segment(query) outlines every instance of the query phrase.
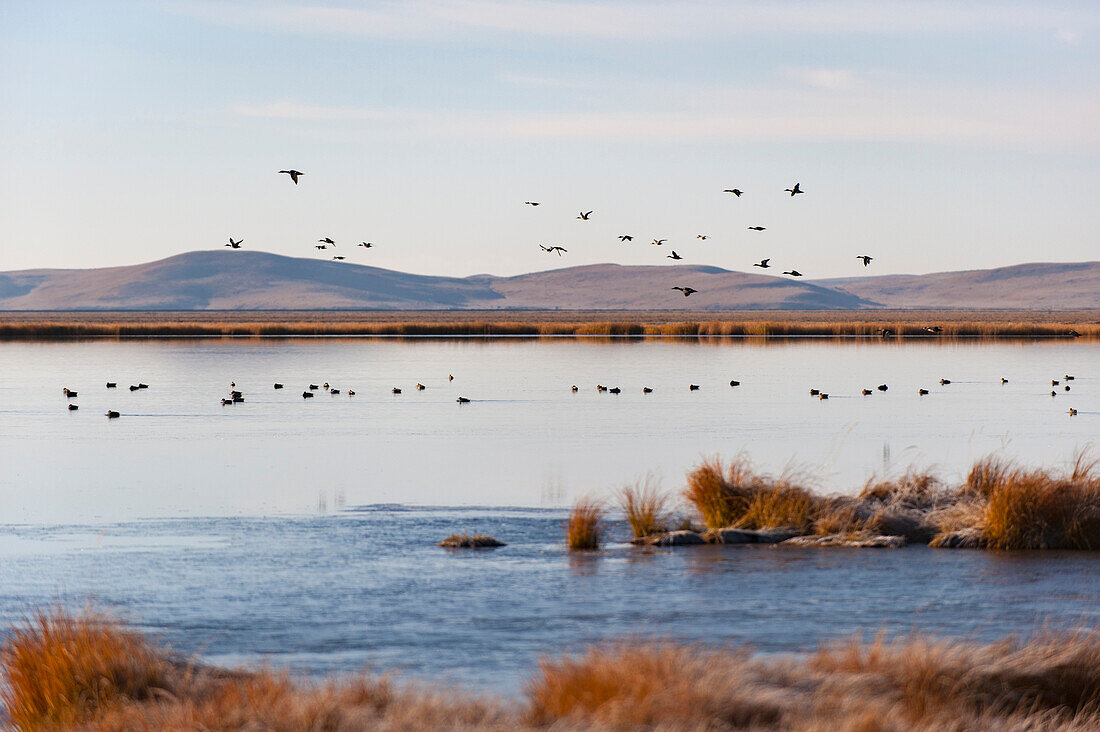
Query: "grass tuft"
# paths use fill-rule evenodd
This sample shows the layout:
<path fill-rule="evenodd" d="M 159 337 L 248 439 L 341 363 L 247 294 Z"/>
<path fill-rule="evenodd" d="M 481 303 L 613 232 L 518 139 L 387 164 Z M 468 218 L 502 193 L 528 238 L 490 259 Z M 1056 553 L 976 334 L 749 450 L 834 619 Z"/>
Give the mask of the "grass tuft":
<path fill-rule="evenodd" d="M 625 515 L 635 538 L 641 538 L 666 531 L 670 521 L 670 517 L 667 509 L 669 500 L 667 495 L 660 490 L 658 482 L 650 475 L 632 485 L 625 486 L 618 491 L 617 496 L 618 502 Z"/>
<path fill-rule="evenodd" d="M 605 508 L 602 502 L 587 498 L 582 498 L 576 502 L 570 512 L 566 526 L 566 537 L 568 549 L 576 551 L 583 550 L 597 550 L 601 546 Z"/>
<path fill-rule="evenodd" d="M 39 611 L 11 630 L 0 652 L 3 683 L 0 687 L 0 700 L 12 724 L 18 729 L 65 728 L 79 723 L 110 707 L 149 699 L 167 686 L 169 667 L 163 656 L 142 638 L 97 615 L 71 615 L 57 609 Z"/>

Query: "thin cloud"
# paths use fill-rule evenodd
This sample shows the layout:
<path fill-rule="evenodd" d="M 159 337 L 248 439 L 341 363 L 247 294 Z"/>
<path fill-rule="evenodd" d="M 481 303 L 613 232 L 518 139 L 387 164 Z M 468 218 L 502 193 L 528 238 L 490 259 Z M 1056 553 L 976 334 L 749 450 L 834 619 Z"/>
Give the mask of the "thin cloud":
<path fill-rule="evenodd" d="M 238 105 L 231 110 L 234 114 L 253 118 L 339 125 L 347 122 L 376 134 L 446 138 L 481 137 L 508 139 L 642 140 L 675 142 L 814 141 L 874 140 L 988 143 L 1027 146 L 1100 145 L 1100 102 L 1085 103 L 1079 95 L 984 93 L 962 90 L 906 90 L 893 93 L 878 90 L 838 96 L 828 91 L 805 93 L 727 91 L 710 97 L 712 110 L 571 112 L 448 110 L 323 106 L 284 101 L 268 104 Z"/>
<path fill-rule="evenodd" d="M 310 4 L 251 2 L 210 2 L 206 0 L 181 0 L 167 6 L 171 11 L 217 24 L 308 34 L 325 34 L 391 38 L 452 38 L 462 32 L 502 32 L 556 37 L 617 39 L 694 38 L 748 34 L 787 33 L 822 34 L 870 34 L 984 32 L 1014 30 L 1058 32 L 1068 28 L 1092 27 L 1096 22 L 1096 13 L 1024 3 L 998 5 L 994 11 L 982 4 L 939 1 L 918 3 L 898 0 L 847 0 L 832 3 L 806 2 L 673 3 L 608 1 L 525 0 L 514 2 L 499 0 L 388 0 L 363 8 Z"/>

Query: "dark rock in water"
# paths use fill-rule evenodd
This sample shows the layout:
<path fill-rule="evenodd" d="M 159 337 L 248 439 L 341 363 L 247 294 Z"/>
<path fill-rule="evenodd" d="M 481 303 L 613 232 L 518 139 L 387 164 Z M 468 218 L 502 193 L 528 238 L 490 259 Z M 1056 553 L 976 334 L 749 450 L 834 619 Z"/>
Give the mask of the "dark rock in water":
<path fill-rule="evenodd" d="M 854 536 L 847 534 L 831 534 L 822 536 L 797 536 L 781 543 L 785 546 L 808 546 L 831 547 L 864 548 L 899 548 L 907 546 L 907 542 L 904 536 L 888 536 L 878 535 Z"/>
<path fill-rule="evenodd" d="M 730 528 L 723 529 L 713 529 L 706 532 L 705 538 L 709 543 L 728 544 L 764 543 L 771 544 L 779 543 L 801 535 L 802 532 L 789 529 L 775 529 L 753 530 Z"/>
<path fill-rule="evenodd" d="M 706 543 L 702 535 L 696 532 L 687 530 L 674 531 L 655 534 L 643 537 L 637 537 L 630 542 L 636 545 L 655 546 L 679 546 L 698 545 Z"/>
<path fill-rule="evenodd" d="M 438 546 L 449 548 L 491 548 L 504 546 L 507 544 L 487 535 L 478 535 L 456 534 L 449 536 L 438 544 Z"/>
<path fill-rule="evenodd" d="M 932 547 L 943 548 L 985 549 L 988 544 L 988 539 L 981 529 L 971 528 L 941 534 L 937 536 L 928 544 Z"/>

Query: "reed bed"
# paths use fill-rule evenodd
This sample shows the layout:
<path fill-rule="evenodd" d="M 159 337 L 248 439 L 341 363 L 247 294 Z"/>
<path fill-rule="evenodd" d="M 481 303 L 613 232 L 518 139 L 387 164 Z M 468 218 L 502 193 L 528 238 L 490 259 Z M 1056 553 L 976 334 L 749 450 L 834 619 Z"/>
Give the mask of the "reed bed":
<path fill-rule="evenodd" d="M 718 458 L 708 458 L 688 474 L 683 496 L 709 529 L 788 529 L 800 534 L 843 537 L 902 536 L 909 542 L 930 543 L 935 546 L 978 546 L 1003 550 L 1050 549 L 1100 550 L 1100 473 L 1097 462 L 1082 454 L 1071 469 L 1064 471 L 1025 468 L 1002 458 L 988 457 L 976 462 L 961 486 L 947 486 L 931 472 L 912 470 L 893 480 L 870 481 L 856 496 L 823 495 L 797 484 L 789 477 L 776 478 L 755 472 L 746 458 L 739 458 L 726 465 Z"/>
<path fill-rule="evenodd" d="M 605 508 L 602 502 L 588 498 L 582 498 L 576 502 L 571 510 L 566 523 L 565 529 L 567 548 L 572 551 L 596 550 L 600 547 L 602 539 Z"/>
<path fill-rule="evenodd" d="M 4 682 L 1 700 L 10 725 L 20 730 L 278 730 L 443 729 L 514 730 L 560 729 L 583 730 L 686 729 L 816 732 L 837 729 L 882 732 L 983 729 L 1071 732 L 1100 728 L 1100 634 L 1087 631 L 1041 633 L 1027 640 L 1009 638 L 987 644 L 917 635 L 893 639 L 856 637 L 827 642 L 814 652 L 796 656 L 757 656 L 747 647 L 728 648 L 633 640 L 594 646 L 578 655 L 542 658 L 520 697 L 495 699 L 451 689 L 397 683 L 389 677 L 364 674 L 311 682 L 268 670 L 227 671 L 179 661 L 141 637 L 99 617 L 50 610 L 11 630 L 0 653 Z M 118 686 L 104 694 L 108 679 Z"/>
<path fill-rule="evenodd" d="M 895 336 L 933 338 L 955 337 L 1070 338 L 1074 332 L 1087 339 L 1100 338 L 1100 318 L 1045 320 L 1040 316 L 1009 321 L 1002 315 L 973 314 L 971 319 L 937 321 L 942 332 L 935 335 L 924 330 L 929 320 L 917 320 L 912 316 L 878 318 L 865 316 L 812 319 L 801 313 L 772 314 L 772 318 L 742 317 L 679 319 L 655 318 L 643 313 L 613 320 L 598 314 L 573 320 L 548 317 L 546 313 L 537 312 L 477 318 L 463 317 L 449 313 L 421 313 L 403 320 L 373 314 L 323 313 L 308 317 L 289 314 L 281 321 L 276 313 L 252 320 L 241 319 L 249 314 L 180 314 L 157 321 L 152 314 L 114 314 L 113 318 L 92 313 L 33 317 L 0 316 L 0 340 L 41 340 L 75 338 L 173 337 L 416 336 L 528 336 L 685 337 L 737 336 L 834 337 L 879 337 L 884 328 Z"/>

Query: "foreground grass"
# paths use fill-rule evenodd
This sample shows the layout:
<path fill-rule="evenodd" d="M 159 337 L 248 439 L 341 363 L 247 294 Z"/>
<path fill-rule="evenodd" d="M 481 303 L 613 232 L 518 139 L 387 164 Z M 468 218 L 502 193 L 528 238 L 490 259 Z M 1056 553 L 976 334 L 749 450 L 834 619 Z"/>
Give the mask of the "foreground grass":
<path fill-rule="evenodd" d="M 207 336 L 574 336 L 839 336 L 878 336 L 884 328 L 899 336 L 941 337 L 1069 337 L 1073 331 L 1087 338 L 1100 337 L 1100 314 L 1095 311 L 1060 312 L 974 311 L 733 311 L 722 312 L 630 311 L 530 311 L 508 312 L 419 311 L 243 312 L 150 312 L 0 313 L 0 339 L 21 340 L 96 337 Z M 932 335 L 924 329 L 933 323 L 943 331 Z"/>
<path fill-rule="evenodd" d="M 542 659 L 519 699 L 491 699 L 453 690 L 396 684 L 388 678 L 362 675 L 309 684 L 272 671 L 230 672 L 181 663 L 144 639 L 98 617 L 50 611 L 13 630 L 0 655 L 4 679 L 2 701 L 11 725 L 20 730 L 174 730 L 552 729 L 601 730 L 669 729 L 826 731 L 963 730 L 975 729 L 1068 731 L 1100 728 L 1100 633 L 1046 633 L 1027 641 L 1008 639 L 987 645 L 917 636 L 890 641 L 853 639 L 827 644 L 809 655 L 757 657 L 748 650 L 633 641 L 594 647 L 577 656 Z"/>
<path fill-rule="evenodd" d="M 963 485 L 948 487 L 929 472 L 911 471 L 897 479 L 869 482 L 857 496 L 829 496 L 813 492 L 785 476 L 776 478 L 756 472 L 744 457 L 726 464 L 716 457 L 706 460 L 689 474 L 683 495 L 709 529 L 788 529 L 798 534 L 847 537 L 902 536 L 909 542 L 930 543 L 934 546 L 1002 549 L 1061 549 L 1100 550 L 1100 473 L 1095 462 L 1082 455 L 1068 472 L 1028 468 L 992 456 L 975 463 Z"/>

